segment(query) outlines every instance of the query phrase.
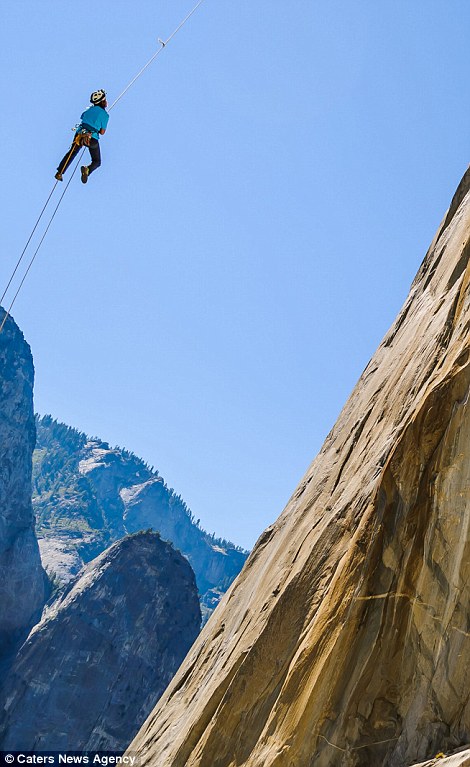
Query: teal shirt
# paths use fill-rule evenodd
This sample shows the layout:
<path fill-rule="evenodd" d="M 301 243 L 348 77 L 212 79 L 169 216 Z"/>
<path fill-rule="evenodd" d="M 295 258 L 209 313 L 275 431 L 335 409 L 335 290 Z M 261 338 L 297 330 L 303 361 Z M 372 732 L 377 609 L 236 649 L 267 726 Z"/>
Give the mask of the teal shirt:
<path fill-rule="evenodd" d="M 96 105 L 93 105 L 83 112 L 81 116 L 82 125 L 90 129 L 93 137 L 99 140 L 99 131 L 102 129 L 106 129 L 109 118 L 108 114 L 104 108 Z"/>

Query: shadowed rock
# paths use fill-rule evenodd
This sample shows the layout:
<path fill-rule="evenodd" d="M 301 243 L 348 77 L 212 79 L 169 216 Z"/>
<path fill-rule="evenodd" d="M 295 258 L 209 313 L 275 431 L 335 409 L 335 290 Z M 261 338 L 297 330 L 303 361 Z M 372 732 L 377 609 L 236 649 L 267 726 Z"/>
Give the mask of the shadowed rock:
<path fill-rule="evenodd" d="M 31 497 L 31 482 L 32 456 L 35 440 L 35 426 L 33 408 L 33 392 L 34 370 L 30 348 L 19 329 L 10 316 L 0 334 L 0 659 L 5 659 L 25 637 L 34 623 L 39 619 L 45 599 L 45 575 L 42 567 L 35 533 Z M 4 310 L 0 309 L 0 324 L 5 316 Z"/>
<path fill-rule="evenodd" d="M 133 736 L 168 684 L 198 634 L 201 617 L 194 574 L 186 559 L 154 533 L 140 533 L 126 538 L 112 546 L 86 567 L 64 595 L 48 610 L 20 650 L 5 686 L 6 705 L 2 714 L 0 748 L 4 750 L 102 750 L 123 749 Z"/>

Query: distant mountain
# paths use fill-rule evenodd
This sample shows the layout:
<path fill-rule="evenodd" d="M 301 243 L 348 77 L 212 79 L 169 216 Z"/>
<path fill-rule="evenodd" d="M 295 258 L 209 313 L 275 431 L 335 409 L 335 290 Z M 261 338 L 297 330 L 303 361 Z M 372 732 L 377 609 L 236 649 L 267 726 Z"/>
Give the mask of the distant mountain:
<path fill-rule="evenodd" d="M 51 578 L 59 585 L 66 583 L 87 563 L 114 542 L 128 534 L 142 530 L 154 529 L 187 557 L 195 572 L 203 613 L 206 618 L 243 567 L 248 552 L 230 542 L 207 533 L 202 529 L 181 497 L 165 484 L 159 473 L 130 451 L 117 447 L 112 449 L 109 444 L 57 421 L 48 415 L 36 418 L 37 440 L 33 460 L 33 506 L 36 516 L 36 527 L 43 563 Z"/>

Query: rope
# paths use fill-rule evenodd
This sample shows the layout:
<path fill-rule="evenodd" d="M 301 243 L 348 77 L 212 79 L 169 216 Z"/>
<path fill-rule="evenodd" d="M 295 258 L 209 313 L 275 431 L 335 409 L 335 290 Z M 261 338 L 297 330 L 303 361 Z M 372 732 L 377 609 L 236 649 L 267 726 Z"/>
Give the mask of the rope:
<path fill-rule="evenodd" d="M 19 293 L 32 266 L 38 252 L 42 244 L 53 221 L 58 210 L 78 167 L 85 150 L 83 149 L 78 159 L 74 169 L 62 193 L 39 243 L 30 261 L 23 277 L 4 317 L 0 326 L 0 334 L 11 312 L 12 308 Z"/>
<path fill-rule="evenodd" d="M 186 23 L 204 1 L 205 0 L 199 0 L 199 1 L 167 39 L 166 41 L 159 40 L 160 47 L 153 55 L 144 66 L 129 83 L 119 96 L 115 100 L 109 108 L 109 112 L 113 108 L 145 71 L 163 50 L 166 46 Z"/>
<path fill-rule="evenodd" d="M 19 258 L 6 287 L 0 299 L 0 305 L 2 304 L 6 294 L 22 261 L 29 244 L 44 213 L 59 181 L 56 180 L 48 197 L 35 224 L 23 250 Z M 69 159 L 74 149 L 75 142 L 73 142 L 68 156 L 64 164 L 65 168 L 68 165 Z M 0 333 L 3 327 L 4 321 L 0 327 Z"/>
<path fill-rule="evenodd" d="M 111 105 L 107 111 L 111 111 L 114 107 L 157 57 L 197 10 L 204 0 L 200 0 L 171 34 L 165 42 L 159 39 L 160 47 L 153 55 L 139 72 L 135 76 Z M 0 333 L 1 333 L 28 273 L 45 238 L 64 196 L 77 169 L 84 150 L 83 150 L 79 158 L 71 176 L 48 223 L 41 239 L 31 260 L 10 305 L 0 326 Z M 1 305 L 19 267 L 30 242 L 54 192 L 58 182 L 56 181 L 37 220 L 31 233 L 0 300 Z"/>
<path fill-rule="evenodd" d="M 2 304 L 6 294 L 17 271 L 20 265 L 29 244 L 40 221 L 45 211 L 50 200 L 57 185 L 58 181 L 56 181 L 44 205 L 25 246 L 15 267 L 8 283 L 0 299 L 0 304 Z"/>

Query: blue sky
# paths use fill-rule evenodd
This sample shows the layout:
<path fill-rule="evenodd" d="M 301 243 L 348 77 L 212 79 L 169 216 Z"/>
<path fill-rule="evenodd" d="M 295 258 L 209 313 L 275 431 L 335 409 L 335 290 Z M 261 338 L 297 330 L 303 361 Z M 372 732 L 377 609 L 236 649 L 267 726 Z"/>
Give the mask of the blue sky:
<path fill-rule="evenodd" d="M 312 0 L 207 0 L 111 113 L 108 131 L 102 142 L 103 165 L 84 187 L 75 177 L 12 312 L 33 350 L 36 372 L 35 408 L 112 443 L 127 447 L 157 467 L 170 486 L 181 494 L 204 527 L 249 548 L 265 527 L 277 518 L 332 425 L 360 374 L 397 313 L 456 186 L 468 164 L 468 42 L 470 14 L 469 0 L 369 0 L 316 2 Z M 195 0 L 101 1 L 88 14 L 58 0 L 3 2 L 0 14 L 3 115 L 2 251 L 0 281 L 5 285 L 53 183 L 53 175 L 91 91 L 104 86 L 112 101 L 195 4 Z"/>

